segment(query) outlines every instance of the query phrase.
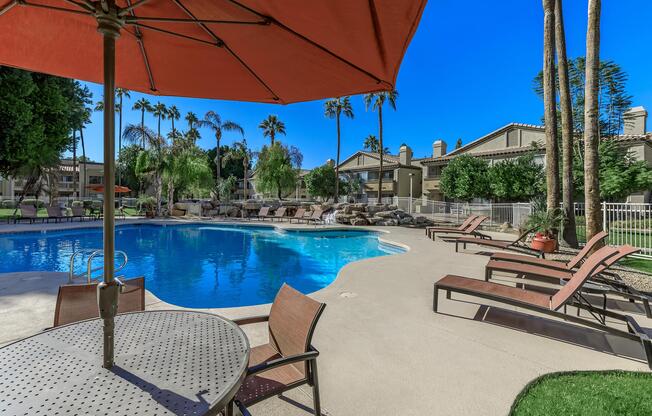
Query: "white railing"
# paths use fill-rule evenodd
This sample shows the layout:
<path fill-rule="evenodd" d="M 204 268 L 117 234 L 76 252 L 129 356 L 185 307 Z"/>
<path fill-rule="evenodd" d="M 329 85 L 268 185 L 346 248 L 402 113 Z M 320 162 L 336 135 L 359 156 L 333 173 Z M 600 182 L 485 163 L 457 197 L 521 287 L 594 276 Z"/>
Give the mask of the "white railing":
<path fill-rule="evenodd" d="M 628 244 L 637 247 L 641 249 L 640 256 L 648 257 L 652 258 L 652 204 L 646 203 L 611 203 L 603 202 L 601 208 L 601 213 L 603 229 L 609 233 L 609 245 L 619 245 Z M 586 243 L 585 208 L 585 204 L 581 203 L 575 203 L 575 211 L 577 226 L 578 238 L 581 244 Z"/>

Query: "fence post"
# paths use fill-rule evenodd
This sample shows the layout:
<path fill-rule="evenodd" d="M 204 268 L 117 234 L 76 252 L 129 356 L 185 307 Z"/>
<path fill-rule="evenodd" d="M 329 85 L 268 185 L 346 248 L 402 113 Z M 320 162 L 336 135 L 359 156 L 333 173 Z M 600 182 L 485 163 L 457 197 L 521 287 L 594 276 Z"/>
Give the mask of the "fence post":
<path fill-rule="evenodd" d="M 606 203 L 604 200 L 602 203 L 602 213 L 603 227 L 603 231 L 607 232 L 607 210 Z"/>

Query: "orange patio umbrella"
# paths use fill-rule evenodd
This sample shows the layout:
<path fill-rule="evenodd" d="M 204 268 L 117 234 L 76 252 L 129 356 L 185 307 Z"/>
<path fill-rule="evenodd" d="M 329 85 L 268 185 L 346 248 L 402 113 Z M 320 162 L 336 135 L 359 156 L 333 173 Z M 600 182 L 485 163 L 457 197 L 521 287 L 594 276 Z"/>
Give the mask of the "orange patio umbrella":
<path fill-rule="evenodd" d="M 103 193 L 105 192 L 105 186 L 101 184 L 97 184 L 99 185 L 88 185 L 87 188 L 94 192 Z M 131 192 L 131 189 L 125 186 L 114 185 L 114 193 L 126 193 Z"/>
<path fill-rule="evenodd" d="M 0 64 L 61 76 L 104 84 L 104 183 L 115 184 L 115 86 L 152 94 L 197 97 L 282 104 L 393 89 L 402 58 L 419 22 L 427 0 L 18 0 L 0 0 Z M 104 367 L 113 366 L 113 336 L 119 286 L 114 277 L 114 192 L 111 186 L 104 188 L 104 280 L 99 287 L 100 314 L 104 321 Z"/>

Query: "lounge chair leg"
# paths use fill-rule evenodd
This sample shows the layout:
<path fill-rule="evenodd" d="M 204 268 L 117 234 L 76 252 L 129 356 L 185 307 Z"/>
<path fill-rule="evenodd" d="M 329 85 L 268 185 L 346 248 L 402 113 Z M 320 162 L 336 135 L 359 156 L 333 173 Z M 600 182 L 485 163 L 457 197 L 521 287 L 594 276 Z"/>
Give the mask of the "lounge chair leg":
<path fill-rule="evenodd" d="M 455 251 L 456 253 L 459 252 L 459 242 L 456 241 L 455 246 Z"/>
<path fill-rule="evenodd" d="M 433 298 L 433 312 L 437 313 L 438 309 L 438 293 L 439 291 L 437 286 L 435 283 L 434 287 Z"/>
<path fill-rule="evenodd" d="M 642 301 L 645 311 L 646 315 L 648 318 L 652 318 L 652 311 L 648 300 L 644 298 Z"/>
<path fill-rule="evenodd" d="M 485 281 L 488 282 L 489 282 L 492 276 L 492 269 L 491 269 L 487 267 L 485 269 Z"/>
<path fill-rule="evenodd" d="M 451 297 L 451 292 L 452 291 L 448 290 L 446 292 L 446 299 L 449 299 L 450 301 Z"/>
<path fill-rule="evenodd" d="M 316 358 L 310 361 L 312 384 L 313 397 L 314 411 L 315 416 L 321 416 L 321 410 L 319 390 L 317 369 Z"/>

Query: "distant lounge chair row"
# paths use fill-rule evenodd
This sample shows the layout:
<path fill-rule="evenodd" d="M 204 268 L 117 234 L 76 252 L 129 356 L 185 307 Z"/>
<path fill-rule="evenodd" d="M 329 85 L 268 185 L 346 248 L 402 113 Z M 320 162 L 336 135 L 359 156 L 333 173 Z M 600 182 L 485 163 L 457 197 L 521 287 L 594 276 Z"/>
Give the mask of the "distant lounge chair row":
<path fill-rule="evenodd" d="M 491 237 L 478 231 L 481 224 L 489 218 L 487 216 L 471 215 L 458 227 L 444 227 L 438 226 L 426 227 L 426 235 L 433 240 L 436 238 L 436 234 L 444 234 L 448 235 L 453 234 L 471 235 L 483 239 L 491 239 Z"/>
<path fill-rule="evenodd" d="M 311 223 L 323 223 L 322 216 L 324 212 L 320 209 L 316 209 L 312 212 L 308 211 L 304 208 L 298 208 L 294 216 L 286 216 L 287 208 L 285 207 L 280 207 L 275 211 L 273 215 L 269 215 L 270 207 L 262 207 L 257 214 L 251 217 L 251 219 L 264 220 L 268 219 L 272 221 L 278 220 L 281 221 L 287 220 L 291 223 L 293 221 Z"/>
<path fill-rule="evenodd" d="M 594 236 L 577 255 L 567 262 L 552 261 L 541 258 L 502 252 L 494 253 L 485 268 L 484 280 L 454 275 L 446 275 L 434 283 L 433 310 L 438 313 L 440 291 L 446 291 L 446 299 L 451 299 L 451 294 L 456 293 L 473 296 L 514 306 L 534 312 L 545 314 L 640 342 L 648 364 L 652 370 L 652 342 L 647 332 L 630 316 L 607 308 L 607 295 L 614 295 L 633 302 L 641 302 L 647 317 L 652 318 L 649 296 L 630 287 L 612 273 L 608 272 L 608 268 L 620 260 L 641 250 L 627 245 L 615 248 L 606 246 L 590 254 L 608 234 L 602 231 Z M 473 244 L 507 250 L 522 251 L 526 248 L 522 242 L 532 230 L 528 230 L 514 241 L 485 239 L 476 237 L 460 237 L 455 240 L 457 252 L 460 244 Z M 521 282 L 513 286 L 493 281 L 495 272 L 509 273 Z M 601 307 L 596 306 L 587 299 L 588 294 L 602 294 L 603 300 Z M 566 305 L 578 308 L 577 317 L 566 314 Z M 624 323 L 624 329 L 607 325 L 607 319 Z M 581 317 L 580 310 L 588 311 L 593 319 Z M 476 220 L 466 220 L 466 228 Z M 465 229 L 463 224 L 455 230 Z"/>
<path fill-rule="evenodd" d="M 44 222 L 49 222 L 53 219 L 56 223 L 64 220 L 68 221 L 72 221 L 75 219 L 82 221 L 86 219 L 93 220 L 99 219 L 98 217 L 93 215 L 88 215 L 83 207 L 71 207 L 72 215 L 63 215 L 61 208 L 54 206 L 46 206 L 47 216 L 43 217 L 38 216 L 36 207 L 32 205 L 20 205 L 19 210 L 21 215 L 9 218 L 7 222 L 11 221 L 15 224 L 24 221 L 29 221 L 29 223 L 33 223 L 37 221 Z"/>

